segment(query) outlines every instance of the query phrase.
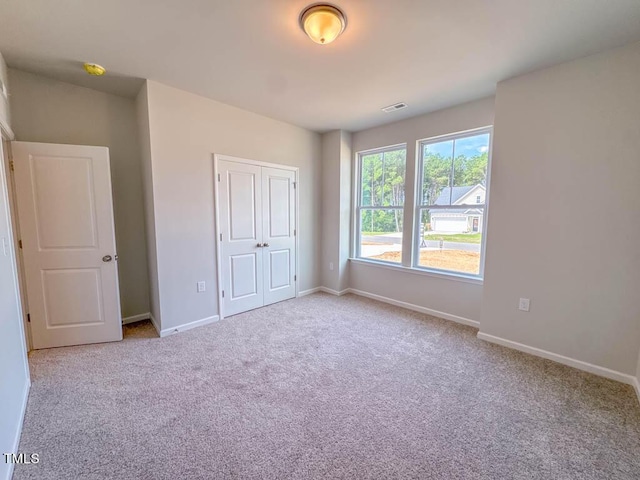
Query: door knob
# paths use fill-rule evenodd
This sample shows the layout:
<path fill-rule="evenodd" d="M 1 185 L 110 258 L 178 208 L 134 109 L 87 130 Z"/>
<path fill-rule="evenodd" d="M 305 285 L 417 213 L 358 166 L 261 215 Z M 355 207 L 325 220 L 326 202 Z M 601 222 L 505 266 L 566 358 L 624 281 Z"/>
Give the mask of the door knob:
<path fill-rule="evenodd" d="M 263 247 L 263 244 L 259 243 L 257 245 L 258 249 L 259 248 Z"/>
<path fill-rule="evenodd" d="M 102 257 L 102 261 L 106 263 L 107 262 L 108 262 L 112 261 L 112 257 L 110 255 L 106 255 Z"/>
<path fill-rule="evenodd" d="M 269 244 L 267 243 L 263 243 L 263 245 L 261 246 L 265 247 L 269 247 Z"/>

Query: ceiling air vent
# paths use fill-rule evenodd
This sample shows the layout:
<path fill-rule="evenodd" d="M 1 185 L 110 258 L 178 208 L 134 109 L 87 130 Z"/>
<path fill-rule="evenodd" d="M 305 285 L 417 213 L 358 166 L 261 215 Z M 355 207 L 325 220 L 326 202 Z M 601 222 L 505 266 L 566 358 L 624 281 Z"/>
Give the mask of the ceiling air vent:
<path fill-rule="evenodd" d="M 403 102 L 401 102 L 396 104 L 385 107 L 381 109 L 383 112 L 387 113 L 406 108 L 407 104 Z"/>

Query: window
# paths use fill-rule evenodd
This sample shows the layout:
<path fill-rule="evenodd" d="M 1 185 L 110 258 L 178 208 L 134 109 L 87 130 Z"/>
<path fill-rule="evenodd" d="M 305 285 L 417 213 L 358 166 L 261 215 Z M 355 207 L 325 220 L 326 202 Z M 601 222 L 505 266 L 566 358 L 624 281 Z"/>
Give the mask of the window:
<path fill-rule="evenodd" d="M 383 149 L 359 153 L 358 158 L 359 178 L 356 218 L 357 222 L 357 257 L 366 258 L 384 262 L 401 263 L 402 249 L 402 237 L 405 199 L 406 146 L 396 146 Z"/>
<path fill-rule="evenodd" d="M 415 174 L 415 198 L 405 202 L 406 145 L 394 146 L 357 153 L 357 192 L 355 196 L 355 256 L 366 261 L 384 262 L 398 268 L 478 279 L 483 276 L 484 231 L 492 128 L 488 127 L 424 140 L 417 143 L 415 162 L 410 158 L 409 167 Z M 414 229 L 411 235 L 411 249 L 403 251 L 403 221 L 410 218 Z M 410 240 L 404 236 L 406 246 Z"/>
<path fill-rule="evenodd" d="M 414 267 L 440 270 L 475 276 L 481 276 L 482 254 L 482 244 L 491 129 L 485 129 L 419 142 L 419 179 L 421 183 L 416 210 L 420 230 L 415 234 L 418 239 L 414 261 Z"/>

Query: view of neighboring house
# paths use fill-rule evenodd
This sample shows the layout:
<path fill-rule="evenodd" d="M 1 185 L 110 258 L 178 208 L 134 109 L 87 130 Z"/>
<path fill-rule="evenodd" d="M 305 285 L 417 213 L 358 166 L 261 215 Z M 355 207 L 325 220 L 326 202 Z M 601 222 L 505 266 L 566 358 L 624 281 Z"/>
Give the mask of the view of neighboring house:
<path fill-rule="evenodd" d="M 442 233 L 461 233 L 482 232 L 483 218 L 483 209 L 474 208 L 473 205 L 484 205 L 485 201 L 486 190 L 483 185 L 479 184 L 474 186 L 446 187 L 441 192 L 434 205 L 461 205 L 457 208 L 439 209 L 430 211 L 431 217 L 431 231 Z"/>

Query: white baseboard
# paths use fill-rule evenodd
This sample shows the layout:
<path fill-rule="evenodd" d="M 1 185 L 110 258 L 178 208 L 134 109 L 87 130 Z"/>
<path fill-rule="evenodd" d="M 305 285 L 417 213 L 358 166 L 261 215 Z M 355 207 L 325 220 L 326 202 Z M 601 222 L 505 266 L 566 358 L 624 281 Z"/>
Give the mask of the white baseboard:
<path fill-rule="evenodd" d="M 479 322 L 477 321 L 454 315 L 432 309 L 401 301 L 360 290 L 349 288 L 339 291 L 334 290 L 327 287 L 322 286 L 314 289 L 308 290 L 300 293 L 298 296 L 311 294 L 320 291 L 337 296 L 341 296 L 350 293 L 369 298 L 389 304 L 448 320 L 469 326 L 479 328 Z"/>
<path fill-rule="evenodd" d="M 149 317 L 149 318 L 152 324 L 157 332 L 159 336 L 162 336 L 160 327 L 153 315 L 150 312 Z"/>
<path fill-rule="evenodd" d="M 618 381 L 622 383 L 634 386 L 640 398 L 640 394 L 638 385 L 638 381 L 636 377 L 620 372 L 554 353 L 488 334 L 482 332 L 478 332 L 477 337 L 482 340 L 543 358 L 606 378 Z"/>
<path fill-rule="evenodd" d="M 219 321 L 219 315 L 213 316 L 191 322 L 174 327 L 166 329 L 160 330 L 160 337 L 165 337 L 177 333 L 185 331 Z"/>
<path fill-rule="evenodd" d="M 320 291 L 321 291 L 321 287 L 316 287 L 311 289 L 300 291 L 299 290 L 297 297 L 302 297 L 316 293 Z"/>
<path fill-rule="evenodd" d="M 27 379 L 23 391 L 22 401 L 19 421 L 18 422 L 18 427 L 15 433 L 12 450 L 9 452 L 0 452 L 1 453 L 12 453 L 16 454 L 19 453 L 19 448 L 21 436 L 28 399 L 29 392 L 31 384 L 30 379 Z M 14 464 L 9 462 L 7 473 L 6 480 L 10 480 L 12 478 L 14 469 Z M 1 460 L 4 461 L 4 458 Z"/>
<path fill-rule="evenodd" d="M 322 292 L 330 294 L 337 296 L 341 296 L 346 294 L 350 292 L 348 288 L 341 291 L 337 291 L 323 286 L 319 286 L 321 287 L 317 287 L 299 292 L 297 297 L 301 297 L 313 294 L 318 292 Z"/>
<path fill-rule="evenodd" d="M 319 287 L 319 291 L 337 296 L 341 296 L 351 292 L 349 288 L 348 288 L 341 291 L 334 290 L 327 287 L 321 286 L 323 287 Z"/>
<path fill-rule="evenodd" d="M 352 293 L 361 296 L 369 298 L 385 303 L 415 311 L 451 321 L 472 327 L 479 328 L 480 323 L 477 321 L 428 308 L 382 296 L 364 291 L 351 288 L 352 289 L 348 289 L 348 293 Z"/>
<path fill-rule="evenodd" d="M 150 319 L 151 315 L 149 312 L 145 313 L 122 318 L 122 325 L 126 325 L 132 323 L 138 322 L 139 321 L 146 320 Z"/>
<path fill-rule="evenodd" d="M 479 331 L 477 337 L 483 340 L 547 359 L 591 373 L 633 386 L 640 403 L 640 379 L 631 375 L 598 366 L 533 347 L 490 335 Z M 396 306 L 441 318 L 477 328 L 481 327 L 480 322 L 466 318 L 397 300 L 360 290 L 349 288 L 342 291 L 338 291 L 324 287 L 316 287 L 316 288 L 300 292 L 298 296 L 310 295 L 319 291 L 339 296 L 349 293 L 369 298 Z"/>

